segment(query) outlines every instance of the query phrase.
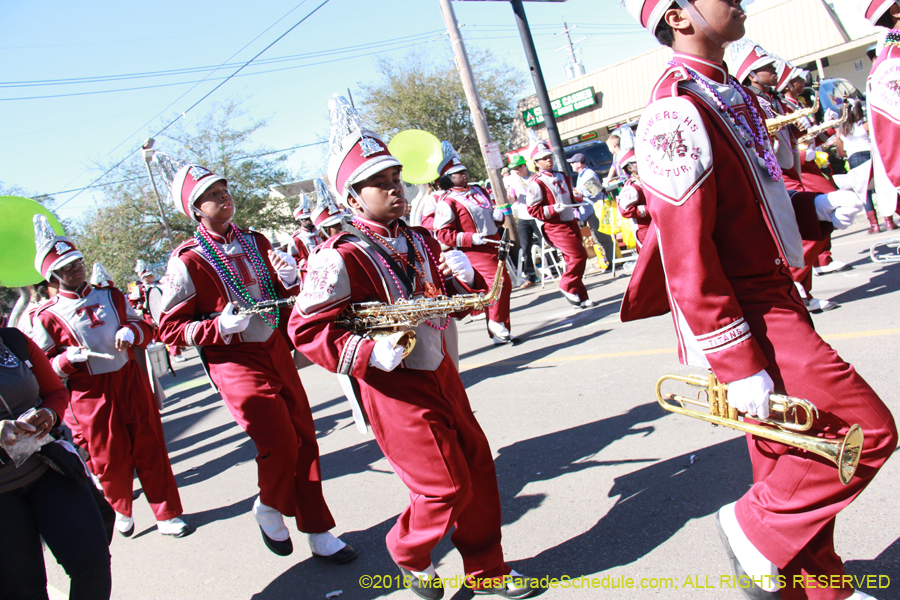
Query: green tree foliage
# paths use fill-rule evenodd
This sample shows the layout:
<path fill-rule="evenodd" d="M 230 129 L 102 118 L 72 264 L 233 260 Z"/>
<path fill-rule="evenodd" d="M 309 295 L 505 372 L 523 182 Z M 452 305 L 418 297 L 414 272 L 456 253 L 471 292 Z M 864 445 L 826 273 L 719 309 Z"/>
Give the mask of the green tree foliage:
<path fill-rule="evenodd" d="M 471 179 L 486 179 L 486 171 L 468 104 L 459 75 L 450 55 L 435 56 L 414 51 L 398 62 L 383 58 L 376 60 L 376 70 L 380 76 L 378 80 L 362 87 L 361 104 L 365 116 L 375 123 L 376 130 L 389 138 L 404 129 L 422 129 L 430 132 L 440 139 L 450 141 L 469 170 Z M 487 121 L 493 139 L 503 149 L 507 147 L 516 110 L 516 99 L 525 86 L 523 76 L 503 61 L 496 58 L 488 51 L 469 51 L 469 57 Z"/>
<path fill-rule="evenodd" d="M 200 164 L 227 178 L 236 207 L 235 224 L 242 227 L 251 227 L 268 235 L 293 228 L 292 207 L 296 199 L 269 199 L 269 186 L 284 184 L 296 180 L 299 176 L 284 167 L 286 156 L 272 154 L 252 145 L 252 136 L 266 125 L 265 120 L 249 121 L 236 102 L 217 105 L 205 116 L 185 123 L 181 121 L 157 138 L 154 148 L 179 160 Z M 162 276 L 171 249 L 142 157 L 138 154 L 108 175 L 108 179 L 123 182 L 103 188 L 103 200 L 71 228 L 71 236 L 85 255 L 89 272 L 93 262 L 101 262 L 114 278 L 117 286 L 125 288 L 127 282 L 135 280 L 134 266 L 138 258 L 153 266 L 157 275 Z M 196 223 L 174 210 L 164 179 L 154 170 L 165 216 L 177 245 L 192 236 Z"/>

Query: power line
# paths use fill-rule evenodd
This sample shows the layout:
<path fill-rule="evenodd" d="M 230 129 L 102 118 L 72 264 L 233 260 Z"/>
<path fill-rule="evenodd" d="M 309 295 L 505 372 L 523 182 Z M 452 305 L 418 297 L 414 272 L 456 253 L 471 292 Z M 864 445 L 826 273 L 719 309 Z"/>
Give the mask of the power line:
<path fill-rule="evenodd" d="M 228 81 L 256 59 L 304 22 L 329 2 L 331 0 L 323 0 L 320 4 L 295 24 L 237 69 L 231 75 L 216 86 L 179 115 L 160 130 L 150 137 L 156 137 L 165 131 L 186 115 L 186 113 L 194 108 L 219 89 Z M 89 188 L 100 181 L 100 180 L 122 164 L 133 154 L 141 148 L 136 148 L 130 152 L 117 163 L 88 185 Z M 74 195 L 58 206 L 57 210 L 61 208 L 79 196 L 83 192 L 79 191 Z M 307 0 L 303 0 L 298 6 L 302 5 Z"/>

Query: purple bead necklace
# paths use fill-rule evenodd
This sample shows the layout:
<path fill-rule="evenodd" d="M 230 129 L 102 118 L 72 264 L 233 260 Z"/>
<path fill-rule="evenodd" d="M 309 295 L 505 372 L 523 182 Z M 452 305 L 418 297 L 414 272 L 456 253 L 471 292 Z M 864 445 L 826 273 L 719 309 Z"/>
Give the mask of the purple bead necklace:
<path fill-rule="evenodd" d="M 728 118 L 738 131 L 743 139 L 745 147 L 752 149 L 757 157 L 757 161 L 760 167 L 767 169 L 770 179 L 777 182 L 782 179 L 782 171 L 775 158 L 764 122 L 752 101 L 743 88 L 730 74 L 728 78 L 728 84 L 739 93 L 747 107 L 753 121 L 753 128 L 748 124 L 745 118 L 736 111 L 719 93 L 708 81 L 692 69 L 680 63 L 670 62 L 670 65 L 683 67 L 691 78 L 714 99 L 720 111 Z M 759 148 L 763 148 L 763 156 L 759 155 Z"/>
<path fill-rule="evenodd" d="M 248 306 L 254 306 L 258 301 L 251 296 L 234 267 L 213 239 L 204 225 L 200 224 L 195 235 L 201 248 L 221 280 Z M 230 224 L 232 232 L 250 261 L 259 282 L 262 300 L 272 300 L 277 298 L 268 268 L 258 251 L 251 247 L 240 231 L 234 225 Z M 276 309 L 271 312 L 260 315 L 271 329 L 277 329 L 279 321 L 279 311 Z"/>

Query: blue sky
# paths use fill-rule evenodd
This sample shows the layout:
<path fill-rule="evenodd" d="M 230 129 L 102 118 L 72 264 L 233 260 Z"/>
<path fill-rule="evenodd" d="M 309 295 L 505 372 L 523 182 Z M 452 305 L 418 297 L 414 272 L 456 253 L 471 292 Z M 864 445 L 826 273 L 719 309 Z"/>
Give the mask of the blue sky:
<path fill-rule="evenodd" d="M 0 0 L 4 36 L 0 42 L 0 181 L 35 194 L 49 194 L 86 186 L 103 172 L 97 165 L 111 166 L 136 149 L 144 139 L 197 102 L 215 86 L 321 4 L 323 0 L 270 0 L 250 3 L 234 1 L 70 2 Z M 330 0 L 241 72 L 186 114 L 186 120 L 206 114 L 215 103 L 237 98 L 252 119 L 267 118 L 270 124 L 254 138 L 255 145 L 276 150 L 314 142 L 328 134 L 326 99 L 374 80 L 374 56 L 401 58 L 415 47 L 450 56 L 438 0 Z M 573 39 L 590 38 L 581 45 L 583 63 L 589 72 L 655 47 L 655 40 L 635 24 L 615 0 L 569 0 L 563 3 L 525 2 L 548 86 L 565 81 L 561 35 L 563 20 L 574 26 Z M 509 2 L 453 2 L 468 47 L 488 48 L 525 74 L 528 71 Z M 87 192 L 57 194 L 60 217 L 74 219 L 91 209 L 100 195 Z M 307 175 L 320 176 L 322 146 L 291 152 L 290 167 L 306 166 Z M 66 84 L 59 80 L 94 78 Z M 215 72 L 204 68 L 229 64 Z"/>

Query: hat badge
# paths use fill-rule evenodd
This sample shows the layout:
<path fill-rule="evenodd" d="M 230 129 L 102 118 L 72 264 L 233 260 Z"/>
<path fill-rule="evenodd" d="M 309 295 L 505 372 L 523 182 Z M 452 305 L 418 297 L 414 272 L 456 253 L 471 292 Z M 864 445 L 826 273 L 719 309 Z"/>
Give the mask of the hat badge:
<path fill-rule="evenodd" d="M 188 172 L 194 181 L 198 181 L 205 176 L 211 173 L 209 170 L 197 165 L 190 167 Z"/>
<path fill-rule="evenodd" d="M 360 145 L 361 153 L 364 158 L 367 158 L 383 150 L 382 146 L 375 140 L 366 136 L 361 137 Z"/>
<path fill-rule="evenodd" d="M 55 252 L 60 255 L 65 253 L 72 249 L 70 245 L 62 241 L 58 241 L 54 246 Z"/>

